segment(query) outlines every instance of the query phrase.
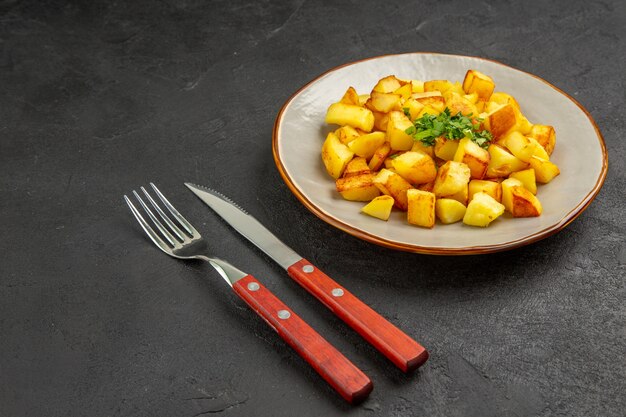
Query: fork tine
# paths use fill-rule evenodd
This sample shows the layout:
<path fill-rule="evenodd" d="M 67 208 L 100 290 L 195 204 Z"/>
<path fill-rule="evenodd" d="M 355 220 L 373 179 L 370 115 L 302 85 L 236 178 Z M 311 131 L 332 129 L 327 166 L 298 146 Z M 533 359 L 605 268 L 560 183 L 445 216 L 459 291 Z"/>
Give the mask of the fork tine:
<path fill-rule="evenodd" d="M 168 246 L 146 221 L 137 209 L 126 195 L 124 195 L 124 198 L 131 211 L 143 229 L 153 242 L 162 250 L 167 253 L 171 250 Z"/>
<path fill-rule="evenodd" d="M 145 195 L 148 200 L 164 222 L 169 226 L 170 230 L 174 232 L 178 238 L 182 241 L 188 240 L 188 239 L 176 224 L 172 222 L 169 218 L 163 211 L 160 207 L 148 193 L 142 185 L 141 189 Z"/>
<path fill-rule="evenodd" d="M 165 197 L 151 181 L 150 185 L 163 203 L 180 224 L 187 230 L 188 233 L 194 237 L 199 237 L 200 235 L 198 231 L 183 217 Z"/>
<path fill-rule="evenodd" d="M 148 215 L 154 224 L 161 233 L 168 241 L 174 248 L 181 245 L 175 238 L 163 225 L 156 217 L 145 203 L 141 198 L 137 192 L 133 190 L 133 193 L 135 197 L 140 203 L 145 211 Z"/>

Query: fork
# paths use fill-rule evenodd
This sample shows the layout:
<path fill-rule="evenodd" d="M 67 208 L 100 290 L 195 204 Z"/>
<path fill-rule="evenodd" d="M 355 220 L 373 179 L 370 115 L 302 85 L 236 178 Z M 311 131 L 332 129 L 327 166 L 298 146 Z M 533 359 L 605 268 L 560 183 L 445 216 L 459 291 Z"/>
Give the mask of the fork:
<path fill-rule="evenodd" d="M 140 188 L 149 204 L 149 206 L 134 189 L 133 194 L 155 227 L 154 228 L 147 222 L 128 196 L 124 195 L 125 200 L 134 216 L 150 239 L 162 251 L 176 259 L 198 259 L 210 263 L 239 296 L 306 361 L 348 402 L 357 403 L 365 399 L 374 387 L 369 378 L 342 354 L 289 308 L 255 278 L 224 260 L 206 255 L 208 245 L 197 230 L 182 216 L 153 183 L 149 183 L 155 194 L 170 214 L 171 219 L 144 187 Z"/>

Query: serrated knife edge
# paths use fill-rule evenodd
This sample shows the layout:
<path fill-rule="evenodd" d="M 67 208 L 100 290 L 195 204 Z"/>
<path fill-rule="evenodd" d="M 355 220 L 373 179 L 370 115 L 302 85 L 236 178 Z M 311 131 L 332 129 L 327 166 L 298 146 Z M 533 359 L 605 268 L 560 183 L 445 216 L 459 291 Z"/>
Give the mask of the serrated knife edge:
<path fill-rule="evenodd" d="M 221 217 L 232 227 L 249 240 L 285 269 L 302 259 L 303 258 L 285 244 L 250 214 L 225 195 L 210 188 L 191 183 L 184 183 L 190 190 Z"/>

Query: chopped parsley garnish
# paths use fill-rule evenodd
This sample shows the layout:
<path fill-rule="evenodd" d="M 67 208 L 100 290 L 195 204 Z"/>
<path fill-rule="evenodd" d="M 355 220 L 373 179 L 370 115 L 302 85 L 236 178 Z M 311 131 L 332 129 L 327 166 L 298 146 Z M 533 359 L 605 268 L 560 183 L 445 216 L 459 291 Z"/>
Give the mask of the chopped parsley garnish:
<path fill-rule="evenodd" d="M 436 138 L 443 136 L 445 139 L 454 140 L 459 140 L 465 137 L 469 137 L 474 142 L 483 148 L 487 148 L 492 138 L 491 132 L 485 130 L 479 131 L 481 118 L 471 118 L 472 114 L 464 116 L 459 111 L 456 115 L 451 116 L 450 109 L 446 107 L 438 116 L 426 114 L 414 121 L 412 126 L 406 129 L 406 133 L 414 138 L 414 140 L 419 141 L 428 146 L 434 146 Z"/>

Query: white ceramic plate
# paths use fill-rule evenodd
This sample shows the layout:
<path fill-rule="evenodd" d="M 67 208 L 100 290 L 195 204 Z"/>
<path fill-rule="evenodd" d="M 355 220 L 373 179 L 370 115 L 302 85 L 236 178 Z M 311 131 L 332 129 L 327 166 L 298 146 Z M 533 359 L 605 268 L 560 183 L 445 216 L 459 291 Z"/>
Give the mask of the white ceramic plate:
<path fill-rule="evenodd" d="M 397 249 L 420 253 L 441 254 L 467 254 L 486 253 L 510 249 L 536 241 L 555 233 L 575 219 L 589 204 L 600 190 L 607 173 L 607 156 L 604 141 L 592 118 L 584 108 L 571 97 L 540 78 L 494 61 L 472 57 L 426 53 L 410 53 L 377 57 L 341 66 L 326 72 L 297 91 L 284 105 L 276 120 L 273 137 L 274 159 L 283 178 L 296 197 L 313 213 L 330 224 L 346 232 L 373 243 Z M 406 213 L 395 210 L 387 222 L 359 213 L 364 203 L 346 201 L 336 192 L 334 180 L 326 173 L 321 158 L 321 147 L 327 133 L 336 127 L 325 124 L 324 119 L 328 106 L 340 99 L 348 86 L 353 86 L 360 94 L 369 92 L 380 78 L 392 74 L 404 79 L 445 79 L 462 82 L 467 69 L 476 69 L 492 77 L 496 84 L 496 91 L 504 91 L 514 96 L 520 104 L 522 111 L 531 122 L 555 126 L 557 141 L 551 160 L 559 166 L 561 174 L 548 184 L 539 186 L 538 196 L 545 212 L 539 217 L 514 219 L 505 214 L 486 228 L 477 228 L 458 223 L 450 225 L 437 224 L 431 229 L 415 227 L 406 223 Z"/>

